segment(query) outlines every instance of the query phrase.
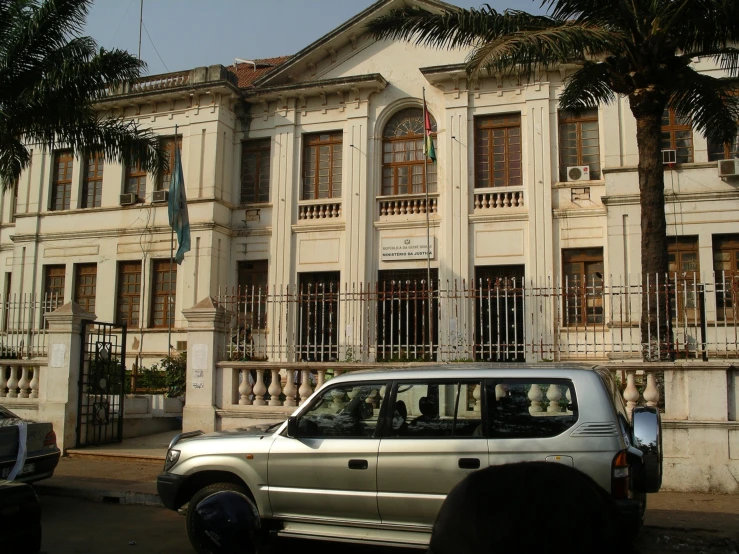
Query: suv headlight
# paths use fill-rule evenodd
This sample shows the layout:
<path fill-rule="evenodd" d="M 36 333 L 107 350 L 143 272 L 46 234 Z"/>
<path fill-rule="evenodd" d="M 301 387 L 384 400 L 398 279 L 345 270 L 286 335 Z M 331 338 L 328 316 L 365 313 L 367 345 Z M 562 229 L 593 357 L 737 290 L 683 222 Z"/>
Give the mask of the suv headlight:
<path fill-rule="evenodd" d="M 164 471 L 169 471 L 177 462 L 179 458 L 181 451 L 177 450 L 169 449 L 165 458 Z"/>

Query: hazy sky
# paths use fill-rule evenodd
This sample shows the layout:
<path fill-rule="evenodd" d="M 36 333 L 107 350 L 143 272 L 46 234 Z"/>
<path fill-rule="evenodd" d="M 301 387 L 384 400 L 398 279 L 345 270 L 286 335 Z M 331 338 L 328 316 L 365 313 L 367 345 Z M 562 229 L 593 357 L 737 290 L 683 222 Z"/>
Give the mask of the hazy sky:
<path fill-rule="evenodd" d="M 142 32 L 141 55 L 148 65 L 148 74 L 155 74 L 215 64 L 232 64 L 235 57 L 250 59 L 294 54 L 372 4 L 374 0 L 144 0 L 143 9 L 144 28 Z M 89 16 L 85 33 L 96 39 L 100 46 L 107 48 L 123 48 L 136 55 L 138 51 L 140 0 L 95 0 Z M 489 4 L 497 9 L 512 7 L 529 11 L 539 11 L 540 2 L 528 0 L 488 0 Z M 487 2 L 483 0 L 450 0 L 454 4 L 464 7 L 477 7 Z"/>

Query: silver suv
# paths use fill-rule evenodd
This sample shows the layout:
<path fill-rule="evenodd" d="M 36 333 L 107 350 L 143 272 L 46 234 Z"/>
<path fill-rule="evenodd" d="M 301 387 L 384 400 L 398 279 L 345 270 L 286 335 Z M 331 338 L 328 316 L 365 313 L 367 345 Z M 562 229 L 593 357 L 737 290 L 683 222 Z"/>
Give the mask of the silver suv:
<path fill-rule="evenodd" d="M 193 539 L 192 508 L 217 491 L 231 490 L 243 493 L 256 505 L 262 528 L 287 536 L 427 547 L 435 518 L 448 492 L 469 473 L 486 466 L 528 461 L 545 461 L 569 465 L 587 474 L 614 497 L 630 529 L 637 530 L 643 520 L 647 492 L 656 492 L 661 486 L 662 458 L 660 420 L 656 409 L 636 408 L 633 427 L 617 387 L 608 371 L 593 369 L 482 368 L 480 364 L 446 365 L 431 369 L 349 373 L 328 381 L 285 422 L 263 431 L 234 431 L 206 434 L 197 432 L 180 435 L 170 445 L 163 474 L 158 477 L 158 492 L 166 507 L 175 510 L 189 502 L 187 528 L 196 550 L 202 552 Z"/>

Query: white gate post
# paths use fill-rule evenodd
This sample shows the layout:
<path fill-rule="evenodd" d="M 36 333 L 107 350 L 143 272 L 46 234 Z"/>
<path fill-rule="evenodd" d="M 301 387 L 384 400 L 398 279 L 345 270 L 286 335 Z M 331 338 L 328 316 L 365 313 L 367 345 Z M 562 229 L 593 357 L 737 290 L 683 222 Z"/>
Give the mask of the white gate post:
<path fill-rule="evenodd" d="M 216 363 L 218 359 L 218 350 L 223 344 L 226 326 L 226 311 L 213 297 L 207 297 L 189 309 L 181 311 L 188 323 L 187 344 L 186 399 L 183 411 L 183 432 L 201 430 L 207 432 L 216 431 L 216 394 L 217 378 Z"/>
<path fill-rule="evenodd" d="M 75 446 L 78 417 L 79 388 L 78 384 L 82 359 L 82 320 L 96 320 L 96 315 L 87 312 L 73 301 L 62 306 L 53 312 L 43 315 L 49 325 L 48 354 L 48 366 L 40 372 L 39 399 L 39 420 L 52 422 L 57 438 L 57 444 L 62 452 Z"/>

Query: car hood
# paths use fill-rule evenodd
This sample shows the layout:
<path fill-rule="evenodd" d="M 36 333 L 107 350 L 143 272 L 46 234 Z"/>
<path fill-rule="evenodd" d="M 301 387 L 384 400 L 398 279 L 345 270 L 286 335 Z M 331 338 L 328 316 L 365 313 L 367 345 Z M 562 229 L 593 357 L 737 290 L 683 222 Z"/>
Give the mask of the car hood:
<path fill-rule="evenodd" d="M 189 437 L 179 442 L 182 443 L 218 439 L 254 437 L 261 437 L 274 434 L 282 423 L 272 427 L 273 424 L 265 424 L 252 426 L 248 427 L 207 433 L 193 437 Z M 266 430 L 271 427 L 269 431 Z"/>

